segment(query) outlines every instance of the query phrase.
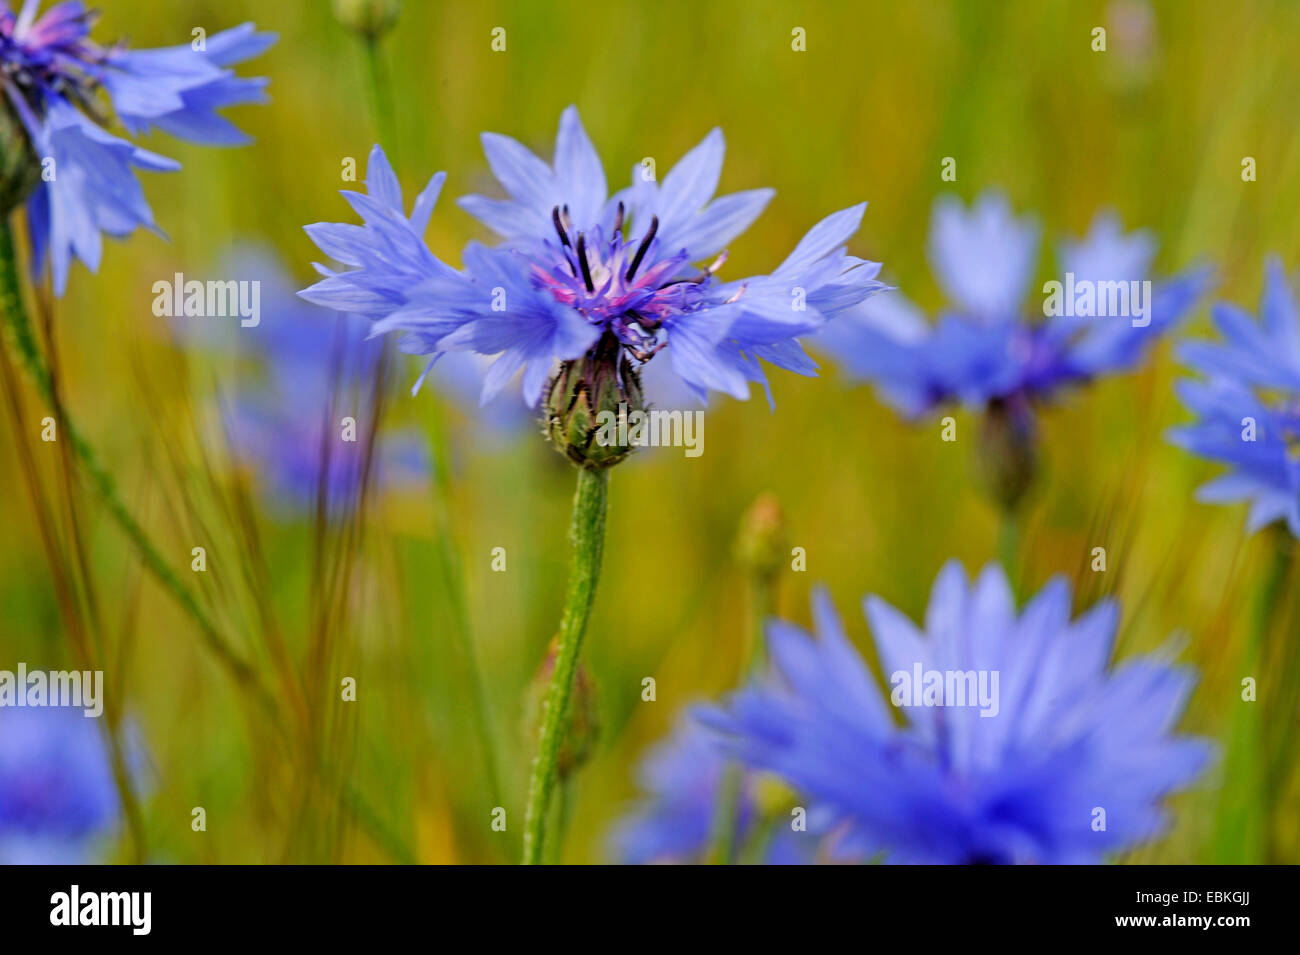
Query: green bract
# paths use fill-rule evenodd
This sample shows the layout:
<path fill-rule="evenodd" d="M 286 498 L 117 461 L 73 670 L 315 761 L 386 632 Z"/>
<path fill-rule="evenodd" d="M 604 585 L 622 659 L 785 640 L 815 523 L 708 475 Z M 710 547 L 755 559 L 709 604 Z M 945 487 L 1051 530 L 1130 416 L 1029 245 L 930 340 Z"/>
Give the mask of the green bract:
<path fill-rule="evenodd" d="M 591 352 L 579 359 L 562 363 L 558 372 L 548 384 L 545 400 L 545 431 L 555 448 L 580 467 L 594 469 L 612 466 L 627 457 L 635 445 L 626 440 L 627 430 L 611 427 L 621 416 L 644 410 L 644 400 L 639 373 L 625 356 L 621 356 L 618 341 L 611 336 L 605 336 Z M 607 440 L 611 434 L 616 440 Z"/>

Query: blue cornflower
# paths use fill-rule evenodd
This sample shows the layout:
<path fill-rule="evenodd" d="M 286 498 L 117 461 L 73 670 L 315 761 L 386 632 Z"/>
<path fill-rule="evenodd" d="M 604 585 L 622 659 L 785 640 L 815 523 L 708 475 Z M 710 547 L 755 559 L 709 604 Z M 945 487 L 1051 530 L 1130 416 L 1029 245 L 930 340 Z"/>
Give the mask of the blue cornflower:
<path fill-rule="evenodd" d="M 482 138 L 488 162 L 510 198 L 465 197 L 460 204 L 503 237 L 500 246 L 468 245 L 460 271 L 433 257 L 422 237 L 444 176 L 434 175 L 407 218 L 395 175 L 379 146 L 371 152 L 366 194 L 343 192 L 365 225 L 314 224 L 306 230 L 323 252 L 349 268 L 338 272 L 318 265 L 325 278 L 301 294 L 315 303 L 368 316 L 379 332 L 402 331 L 404 351 L 434 356 L 461 349 L 497 356 L 483 385 L 485 402 L 521 372 L 525 399 L 535 406 L 555 362 L 610 355 L 621 370 L 629 360 L 641 365 L 666 348 L 673 370 L 701 399 L 712 389 L 745 399 L 751 381 L 767 384 L 760 360 L 810 376 L 816 367 L 796 340 L 884 286 L 874 280 L 880 266 L 846 254 L 844 245 L 860 224 L 864 203 L 833 214 L 814 227 L 774 273 L 727 283 L 718 278 L 724 247 L 750 224 L 771 197 L 771 190 L 754 190 L 713 199 L 725 149 L 720 131 L 714 130 L 658 183 L 635 168 L 632 185 L 610 198 L 599 158 L 572 106 L 561 117 L 553 165 L 548 165 L 516 141 L 490 133 Z"/>
<path fill-rule="evenodd" d="M 6 708 L 0 709 L 0 864 L 60 864 L 89 862 L 95 840 L 109 833 L 120 820 L 120 803 L 99 721 L 85 718 L 81 709 L 52 707 Z"/>
<path fill-rule="evenodd" d="M 121 238 L 139 226 L 158 231 L 133 169 L 164 171 L 179 169 L 179 164 L 105 131 L 108 120 L 95 100 L 102 88 L 113 114 L 131 134 L 142 134 L 155 127 L 175 136 L 200 143 L 226 145 L 246 142 L 246 137 L 215 111 L 230 105 L 264 101 L 265 79 L 240 79 L 228 67 L 261 53 L 275 41 L 275 35 L 256 32 L 251 22 L 180 47 L 139 50 L 99 46 L 88 37 L 94 16 L 79 0 L 64 0 L 38 16 L 39 0 L 26 0 L 17 16 L 0 0 L 0 64 L 4 96 L 0 109 L 17 115 L 33 152 L 47 165 L 26 206 L 36 268 L 50 260 L 56 292 L 62 294 L 74 256 L 95 272 L 102 253 L 101 233 Z"/>
<path fill-rule="evenodd" d="M 1147 316 L 1082 316 L 1062 307 L 1064 314 L 1045 316 L 1037 301 L 1028 314 L 1021 310 L 1035 267 L 1040 231 L 1032 219 L 1015 217 L 1004 195 L 987 191 L 967 211 L 955 197 L 944 197 L 935 202 L 928 255 L 937 281 L 952 304 L 931 325 L 908 299 L 896 292 L 865 302 L 822 331 L 817 340 L 840 361 L 848 375 L 873 382 L 884 399 L 908 416 L 920 416 L 943 404 L 959 403 L 979 409 L 994 404 L 1027 411 L 1032 403 L 1054 398 L 1061 390 L 1136 366 L 1153 343 L 1188 311 L 1208 285 L 1208 272 L 1198 269 L 1152 285 Z M 1064 290 L 1102 283 L 1146 282 L 1156 245 L 1145 231 L 1126 235 L 1114 215 L 1099 214 L 1084 241 L 1063 244 L 1058 258 Z"/>
<path fill-rule="evenodd" d="M 1060 577 L 1049 582 L 1018 615 L 1005 574 L 992 564 L 971 585 L 958 562 L 943 568 L 932 591 L 923 631 L 887 603 L 871 596 L 864 604 L 884 672 L 895 689 L 887 700 L 847 637 L 826 593 L 819 590 L 812 601 L 817 638 L 781 620 L 767 628 L 773 670 L 701 718 L 723 734 L 729 752 L 750 767 L 776 773 L 827 813 L 835 855 L 909 863 L 1088 863 L 1157 835 L 1162 828 L 1161 798 L 1195 780 L 1211 756 L 1208 743 L 1172 732 L 1194 682 L 1191 673 L 1153 654 L 1108 666 L 1118 619 L 1118 605 L 1106 600 L 1072 622 L 1070 586 Z M 966 673 L 972 699 L 904 695 L 905 679 L 934 672 L 944 681 Z M 897 726 L 889 700 L 904 708 L 905 725 Z M 974 705 L 975 685 L 993 692 Z"/>
<path fill-rule="evenodd" d="M 1206 381 L 1182 380 L 1177 392 L 1199 419 L 1195 424 L 1171 430 L 1170 439 L 1196 454 L 1230 465 L 1232 470 L 1198 489 L 1199 498 L 1211 502 L 1251 500 L 1248 527 L 1252 532 L 1275 521 L 1285 521 L 1292 534 L 1300 538 L 1300 312 L 1281 263 L 1274 258 L 1268 266 L 1258 322 L 1245 310 L 1226 302 L 1215 305 L 1211 314 L 1224 339 L 1223 343 L 1183 342 L 1178 353 L 1188 365 L 1208 376 Z"/>
<path fill-rule="evenodd" d="M 717 736 L 688 716 L 680 720 L 672 735 L 652 749 L 639 766 L 638 777 L 647 798 L 616 827 L 610 842 L 616 860 L 628 864 L 673 863 L 703 863 L 712 849 L 725 808 L 721 801 L 726 791 L 724 784 L 728 771 L 739 767 L 727 759 Z M 755 795 L 758 774 L 745 773 L 735 795 L 733 844 L 742 848 L 751 837 L 769 840 L 761 856 L 767 864 L 803 864 L 813 861 L 818 838 L 807 832 L 792 832 L 784 815 L 769 834 L 760 831 Z"/>
<path fill-rule="evenodd" d="M 230 256 L 221 273 L 258 283 L 261 311 L 258 325 L 229 332 L 265 370 L 262 379 L 244 382 L 226 401 L 224 424 L 236 459 L 261 476 L 271 499 L 288 514 L 310 511 L 323 488 L 332 509 L 351 501 L 360 488 L 373 413 L 371 383 L 382 361 L 382 341 L 367 338 L 368 323 L 356 316 L 340 315 L 331 332 L 322 335 L 319 313 L 296 296 L 293 283 L 272 254 L 247 247 Z M 428 477 L 430 466 L 427 444 L 412 430 L 382 433 L 374 449 L 372 483 L 389 488 L 418 484 Z M 345 438 L 344 417 L 352 418 L 356 427 Z"/>

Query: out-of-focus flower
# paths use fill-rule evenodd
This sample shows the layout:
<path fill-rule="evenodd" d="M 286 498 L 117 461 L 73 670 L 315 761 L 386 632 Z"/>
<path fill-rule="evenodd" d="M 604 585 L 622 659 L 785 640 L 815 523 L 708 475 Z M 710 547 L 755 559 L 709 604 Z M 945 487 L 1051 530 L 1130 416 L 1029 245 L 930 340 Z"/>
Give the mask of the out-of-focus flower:
<path fill-rule="evenodd" d="M 638 166 L 631 187 L 609 198 L 600 160 L 572 106 L 561 117 L 553 165 L 548 165 L 514 140 L 490 133 L 482 138 L 488 162 L 510 198 L 465 197 L 460 204 L 503 237 L 496 249 L 472 242 L 464 251 L 462 271 L 435 259 L 422 237 L 444 176 L 434 175 L 407 217 L 397 180 L 380 147 L 371 152 L 366 194 L 343 192 L 365 225 L 318 223 L 306 229 L 323 252 L 349 268 L 338 272 L 318 265 L 324 279 L 300 294 L 312 302 L 371 318 L 376 332 L 401 331 L 404 351 L 434 356 L 466 350 L 497 356 L 483 384 L 484 402 L 520 372 L 527 403 L 537 405 L 556 363 L 603 356 L 615 378 L 666 349 L 674 372 L 701 398 L 713 389 L 746 399 L 751 381 L 767 384 L 760 360 L 807 375 L 816 370 L 797 340 L 884 286 L 874 280 L 880 266 L 847 255 L 844 245 L 860 224 L 864 204 L 840 211 L 815 226 L 774 273 L 732 282 L 718 280 L 725 245 L 747 228 L 772 196 L 767 189 L 714 198 L 724 151 L 721 132 L 714 130 L 658 183 Z"/>
<path fill-rule="evenodd" d="M 1197 496 L 1207 502 L 1251 501 L 1247 527 L 1253 532 L 1276 521 L 1284 521 L 1292 534 L 1300 538 L 1300 313 L 1281 262 L 1275 259 L 1269 262 L 1257 320 L 1241 307 L 1226 303 L 1215 304 L 1211 314 L 1224 340 L 1220 343 L 1192 341 L 1181 343 L 1178 354 L 1189 366 L 1207 376 L 1206 381 L 1182 380 L 1177 387 L 1182 400 L 1198 417 L 1197 423 L 1171 430 L 1169 439 L 1193 453 L 1229 465 L 1230 471 L 1200 488 Z"/>
<path fill-rule="evenodd" d="M 6 114 L 0 126 L 9 127 L 16 116 L 35 164 L 20 189 L 0 190 L 13 203 L 27 197 L 27 215 L 36 268 L 50 260 L 56 292 L 63 294 L 73 257 L 97 271 L 102 251 L 101 233 L 121 238 L 139 227 L 157 229 L 134 170 L 171 171 L 180 165 L 106 131 L 113 118 L 135 136 L 156 127 L 179 138 L 212 145 L 242 144 L 248 139 L 216 111 L 230 105 L 265 101 L 265 78 L 239 78 L 229 67 L 264 52 L 277 39 L 248 23 L 184 45 L 158 49 L 130 50 L 118 45 L 103 48 L 88 38 L 94 15 L 78 0 L 64 0 L 38 16 L 39 0 L 26 0 L 17 16 L 5 0 L 0 0 L 0 113 Z M 102 114 L 99 91 L 104 91 L 112 116 Z"/>
<path fill-rule="evenodd" d="M 320 314 L 294 295 L 294 286 L 272 254 L 246 247 L 234 253 L 222 267 L 222 275 L 259 283 L 262 316 L 258 325 L 229 332 L 264 367 L 264 378 L 241 385 L 226 401 L 224 422 L 236 459 L 263 478 L 273 501 L 289 513 L 312 509 L 322 488 L 332 510 L 348 502 L 360 488 L 373 410 L 371 384 L 382 357 L 382 341 L 367 338 L 368 324 L 356 316 L 339 315 L 333 330 L 322 333 Z M 426 442 L 412 430 L 381 434 L 374 451 L 372 480 L 381 488 L 411 485 L 425 481 L 431 468 Z M 350 417 L 355 425 L 349 429 L 343 419 Z"/>
<path fill-rule="evenodd" d="M 1027 314 L 1020 309 L 1033 274 L 1038 246 L 1038 228 L 1031 219 L 1016 219 L 1005 196 L 989 191 L 968 210 L 950 196 L 936 201 L 931 227 L 930 259 L 936 278 L 952 304 L 933 325 L 903 296 L 895 291 L 861 303 L 823 330 L 815 340 L 836 357 L 850 377 L 871 381 L 885 400 L 908 416 L 921 416 L 942 405 L 960 403 L 980 410 L 995 402 L 1020 409 L 1053 398 L 1064 389 L 1137 366 L 1149 348 L 1189 310 L 1208 286 L 1209 272 L 1197 269 L 1151 286 L 1147 315 L 1137 317 L 1129 291 L 1147 281 L 1156 244 L 1144 231 L 1125 235 L 1115 216 L 1099 214 L 1083 242 L 1063 244 L 1059 259 L 1063 297 L 1074 287 L 1095 296 L 1092 315 L 1073 314 L 1072 301 L 1062 301 L 1062 314 L 1045 315 L 1042 306 Z M 1129 314 L 1100 314 L 1099 303 L 1110 287 L 1100 283 L 1115 283 L 1116 300 Z"/>
<path fill-rule="evenodd" d="M 899 727 L 869 670 L 846 636 L 825 591 L 817 591 L 813 604 L 817 638 L 781 620 L 768 627 L 772 672 L 699 717 L 722 735 L 727 752 L 751 768 L 773 771 L 827 813 L 836 857 L 863 858 L 882 853 L 888 861 L 907 863 L 1086 863 L 1154 837 L 1162 830 L 1161 798 L 1195 780 L 1211 756 L 1208 743 L 1173 733 L 1192 686 L 1192 674 L 1154 655 L 1139 657 L 1113 668 L 1108 664 L 1119 613 L 1115 602 L 1103 602 L 1072 622 L 1070 589 L 1063 579 L 1052 580 L 1018 615 L 1004 571 L 991 564 L 972 585 L 955 561 L 942 570 L 933 589 L 923 631 L 881 599 L 868 598 L 865 607 L 895 705 L 905 706 L 906 726 Z M 920 673 L 911 696 L 900 692 Z M 957 699 L 957 687 L 969 688 L 971 698 Z"/>
<path fill-rule="evenodd" d="M 773 827 L 762 826 L 759 774 L 742 772 L 734 762 L 727 760 L 717 737 L 688 716 L 683 718 L 670 737 L 656 746 L 642 762 L 638 774 L 641 787 L 647 794 L 645 801 L 616 827 L 610 845 L 617 861 L 629 864 L 670 863 L 688 864 L 706 862 L 726 809 L 721 803 L 726 794 L 725 777 L 735 771 L 740 784 L 735 794 L 733 845 L 744 847 L 752 837 L 767 841 L 757 856 L 768 864 L 804 864 L 813 861 L 819 840 L 812 833 L 792 831 L 788 812 L 779 813 Z"/>
<path fill-rule="evenodd" d="M 53 707 L 0 708 L 0 864 L 68 864 L 92 862 L 93 843 L 116 827 L 120 817 L 120 803 L 99 721 L 86 718 L 80 709 Z"/>
<path fill-rule="evenodd" d="M 507 444 L 513 439 L 526 432 L 536 433 L 539 429 L 538 417 L 535 411 L 526 406 L 517 390 L 503 391 L 485 405 L 479 404 L 483 383 L 491 364 L 491 358 L 469 351 L 446 353 L 438 362 L 438 373 L 431 384 L 460 408 L 472 413 L 475 437 L 483 447 L 495 447 Z"/>

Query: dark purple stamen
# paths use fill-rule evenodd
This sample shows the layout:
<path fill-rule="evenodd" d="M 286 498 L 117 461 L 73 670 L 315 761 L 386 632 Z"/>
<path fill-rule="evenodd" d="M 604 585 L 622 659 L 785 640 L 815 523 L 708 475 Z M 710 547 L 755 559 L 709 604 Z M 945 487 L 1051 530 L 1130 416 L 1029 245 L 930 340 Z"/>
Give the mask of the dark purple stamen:
<path fill-rule="evenodd" d="M 562 223 L 559 205 L 553 207 L 552 216 L 552 220 L 557 234 L 561 242 L 564 247 L 570 247 L 570 241 L 566 231 Z"/>
<path fill-rule="evenodd" d="M 586 254 L 585 236 L 581 231 L 578 235 L 577 248 L 577 254 L 585 286 L 588 292 L 594 292 L 594 287 Z"/>
<path fill-rule="evenodd" d="M 620 201 L 617 208 L 616 218 L 613 229 L 614 233 L 621 233 L 623 227 L 625 211 L 624 203 Z"/>
<path fill-rule="evenodd" d="M 657 232 L 659 222 L 657 215 L 652 217 L 649 229 L 643 238 L 634 257 L 625 274 L 625 281 L 632 281 L 638 268 Z"/>

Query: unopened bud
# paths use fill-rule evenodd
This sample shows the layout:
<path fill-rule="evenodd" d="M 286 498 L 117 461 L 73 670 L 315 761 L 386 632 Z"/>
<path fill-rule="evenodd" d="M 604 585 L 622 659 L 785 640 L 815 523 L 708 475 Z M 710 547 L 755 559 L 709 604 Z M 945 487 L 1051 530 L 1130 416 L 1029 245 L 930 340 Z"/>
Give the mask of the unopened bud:
<path fill-rule="evenodd" d="M 1032 484 L 1037 472 L 1036 426 L 1032 411 L 1024 401 L 998 401 L 991 402 L 981 420 L 975 464 L 981 479 L 996 502 L 1006 511 L 1014 510 Z"/>
<path fill-rule="evenodd" d="M 556 448 L 578 466 L 593 469 L 609 467 L 623 460 L 633 449 L 629 436 L 630 428 L 619 423 L 636 412 L 645 410 L 639 374 L 622 352 L 617 339 L 607 333 L 593 349 L 581 358 L 563 363 L 546 388 L 545 407 L 545 432 Z"/>
<path fill-rule="evenodd" d="M 747 569 L 760 576 L 772 576 L 784 565 L 788 553 L 785 517 L 778 498 L 773 493 L 762 493 L 754 502 L 742 517 L 734 547 L 734 553 L 738 562 Z"/>
<path fill-rule="evenodd" d="M 585 764 L 599 739 L 599 724 L 594 680 L 580 662 L 575 675 L 557 767 L 560 778 L 565 778 Z M 527 691 L 524 732 L 529 740 L 535 739 L 542 720 L 543 710 L 554 669 L 559 639 L 553 639 L 549 645 L 547 655 Z"/>
<path fill-rule="evenodd" d="M 401 0 L 334 0 L 333 7 L 336 18 L 347 28 L 369 39 L 377 39 L 390 30 L 398 18 L 401 8 Z"/>

